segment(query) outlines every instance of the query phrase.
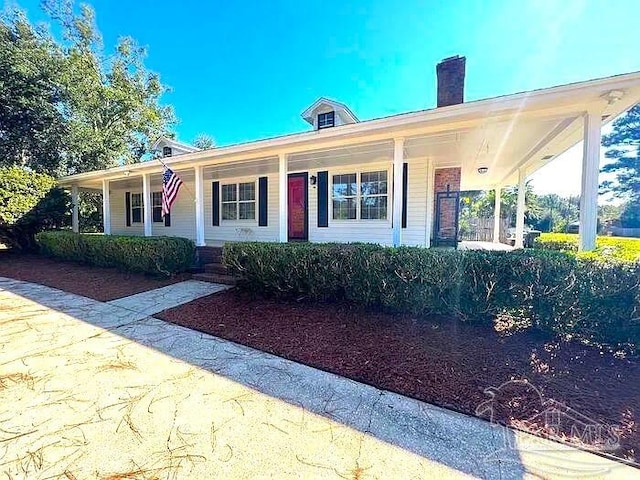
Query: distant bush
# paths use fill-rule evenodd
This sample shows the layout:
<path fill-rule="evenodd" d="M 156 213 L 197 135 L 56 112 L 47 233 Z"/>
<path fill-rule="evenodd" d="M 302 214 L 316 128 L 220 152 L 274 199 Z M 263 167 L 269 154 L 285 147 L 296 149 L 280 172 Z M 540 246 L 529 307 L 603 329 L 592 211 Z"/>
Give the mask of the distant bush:
<path fill-rule="evenodd" d="M 640 309 L 640 263 L 605 262 L 578 258 L 568 253 L 540 250 L 520 250 L 509 252 L 434 250 L 412 247 L 393 248 L 364 244 L 311 244 L 231 243 L 224 246 L 224 261 L 233 273 L 243 278 L 241 288 L 285 298 L 306 298 L 312 300 L 346 300 L 358 304 L 417 314 L 446 314 L 458 316 L 469 322 L 492 322 L 499 316 L 513 318 L 538 330 L 613 348 L 635 349 L 640 343 L 640 327 L 638 316 Z"/>
<path fill-rule="evenodd" d="M 635 261 L 640 260 L 640 239 L 634 238 L 598 236 L 596 240 L 596 250 L 578 254 L 584 258 L 599 259 L 603 260 L 612 259 L 616 259 L 626 261 Z M 544 233 L 535 240 L 534 247 L 542 249 L 553 250 L 576 253 L 578 252 L 579 238 L 577 234 L 557 233 Z"/>
<path fill-rule="evenodd" d="M 114 267 L 124 271 L 139 272 L 167 276 L 185 271 L 192 265 L 195 255 L 195 246 L 192 241 L 184 238 L 170 237 L 148 237 L 78 234 L 66 231 L 50 231 L 39 233 L 36 238 L 43 254 L 54 257 L 105 267 Z"/>
<path fill-rule="evenodd" d="M 55 187 L 55 179 L 49 175 L 37 173 L 27 169 L 15 167 L 0 167 L 0 243 L 19 250 L 31 250 L 35 248 L 35 234 L 44 229 L 59 228 L 70 224 L 70 197 L 62 190 Z"/>

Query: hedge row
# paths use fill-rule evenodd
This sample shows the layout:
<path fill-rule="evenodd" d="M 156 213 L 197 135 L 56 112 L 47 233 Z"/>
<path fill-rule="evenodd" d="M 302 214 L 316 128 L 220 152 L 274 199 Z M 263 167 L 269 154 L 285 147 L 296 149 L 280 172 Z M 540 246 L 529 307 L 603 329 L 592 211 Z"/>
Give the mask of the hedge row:
<path fill-rule="evenodd" d="M 636 261 L 640 260 L 640 238 L 613 237 L 605 236 L 598 236 L 596 240 L 596 250 L 592 252 L 579 253 L 579 257 L 605 260 L 614 259 L 625 261 Z M 534 243 L 534 247 L 544 249 L 574 253 L 578 253 L 579 238 L 577 234 L 557 233 L 543 233 L 540 237 L 536 238 Z"/>
<path fill-rule="evenodd" d="M 146 237 L 101 235 L 93 234 L 78 234 L 67 231 L 48 231 L 39 233 L 36 238 L 42 253 L 49 256 L 80 262 L 103 267 L 113 267 L 126 271 L 147 273 L 157 275 L 167 276 L 187 270 L 193 263 L 195 256 L 195 246 L 192 241 L 184 238 L 170 237 Z"/>
<path fill-rule="evenodd" d="M 467 321 L 492 323 L 498 316 L 507 316 L 539 330 L 609 347 L 633 350 L 640 344 L 640 263 L 608 263 L 578 259 L 571 255 L 552 251 L 523 250 L 508 252 L 431 250 L 411 247 L 391 248 L 365 244 L 308 244 L 232 243 L 224 246 L 224 262 L 234 274 L 243 277 L 241 287 L 275 296 L 319 300 L 347 300 L 358 304 L 417 314 L 443 314 L 460 316 Z"/>

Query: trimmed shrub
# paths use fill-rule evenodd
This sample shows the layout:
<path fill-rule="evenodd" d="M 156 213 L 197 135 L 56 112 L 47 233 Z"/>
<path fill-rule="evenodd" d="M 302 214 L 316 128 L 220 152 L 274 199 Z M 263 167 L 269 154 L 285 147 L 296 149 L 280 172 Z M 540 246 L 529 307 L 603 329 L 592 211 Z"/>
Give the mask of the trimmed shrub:
<path fill-rule="evenodd" d="M 607 262 L 579 258 L 567 253 L 542 250 L 518 250 L 510 252 L 437 250 L 412 247 L 391 248 L 367 244 L 313 244 L 231 243 L 224 246 L 224 262 L 234 274 L 243 277 L 240 287 L 278 297 L 317 300 L 345 300 L 361 305 L 417 314 L 444 314 L 458 316 L 466 321 L 492 323 L 497 316 L 506 315 L 538 330 L 590 343 L 634 351 L 640 343 L 640 263 Z"/>
<path fill-rule="evenodd" d="M 541 249 L 552 250 L 576 253 L 579 257 L 587 259 L 616 260 L 628 261 L 632 262 L 640 260 L 640 239 L 636 238 L 598 236 L 596 240 L 596 250 L 592 252 L 584 252 L 578 253 L 579 238 L 577 234 L 555 233 L 543 233 L 535 240 L 534 247 Z"/>
<path fill-rule="evenodd" d="M 170 237 L 150 237 L 120 236 L 89 234 L 78 234 L 66 231 L 48 231 L 37 234 L 37 241 L 43 254 L 61 259 L 75 261 L 103 267 L 114 267 L 123 271 L 147 273 L 157 275 L 168 276 L 185 271 L 192 265 L 195 257 L 195 246 L 192 241 L 184 238 Z"/>

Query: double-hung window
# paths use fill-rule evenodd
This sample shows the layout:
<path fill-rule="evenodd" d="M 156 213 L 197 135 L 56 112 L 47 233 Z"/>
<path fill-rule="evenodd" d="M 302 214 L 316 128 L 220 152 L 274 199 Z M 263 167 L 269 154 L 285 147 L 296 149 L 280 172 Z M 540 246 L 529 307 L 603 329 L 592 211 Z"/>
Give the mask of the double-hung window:
<path fill-rule="evenodd" d="M 163 222 L 162 209 L 162 192 L 152 192 L 152 218 L 154 223 Z"/>
<path fill-rule="evenodd" d="M 143 215 L 143 197 L 141 193 L 131 193 L 131 219 L 132 223 L 142 223 Z"/>
<path fill-rule="evenodd" d="M 221 197 L 222 209 L 222 220 L 255 220 L 256 216 L 256 182 L 242 182 L 244 183 L 226 184 L 222 185 Z"/>
<path fill-rule="evenodd" d="M 340 220 L 357 219 L 357 190 L 356 173 L 351 174 L 342 174 L 333 176 L 333 187 L 332 191 L 333 201 L 333 220 Z"/>
<path fill-rule="evenodd" d="M 389 217 L 387 213 L 388 201 L 388 174 L 387 170 L 332 175 L 332 216 L 334 220 L 385 220 Z"/>
<path fill-rule="evenodd" d="M 373 172 L 364 172 L 360 174 L 360 219 L 370 219 L 379 220 L 387 218 L 388 185 L 387 182 L 387 171 L 377 171 Z"/>

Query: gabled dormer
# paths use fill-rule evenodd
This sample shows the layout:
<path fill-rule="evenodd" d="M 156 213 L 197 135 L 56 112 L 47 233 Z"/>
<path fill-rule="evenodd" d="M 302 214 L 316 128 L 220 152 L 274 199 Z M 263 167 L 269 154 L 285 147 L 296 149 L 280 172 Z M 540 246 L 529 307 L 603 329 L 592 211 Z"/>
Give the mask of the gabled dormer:
<path fill-rule="evenodd" d="M 180 155 L 182 154 L 195 152 L 199 150 L 198 148 L 188 144 L 177 141 L 167 137 L 160 137 L 152 146 L 152 150 L 155 155 L 162 157 L 170 157 Z"/>
<path fill-rule="evenodd" d="M 301 114 L 303 119 L 312 125 L 316 131 L 337 126 L 360 122 L 349 108 L 344 104 L 322 97 L 315 102 Z"/>

